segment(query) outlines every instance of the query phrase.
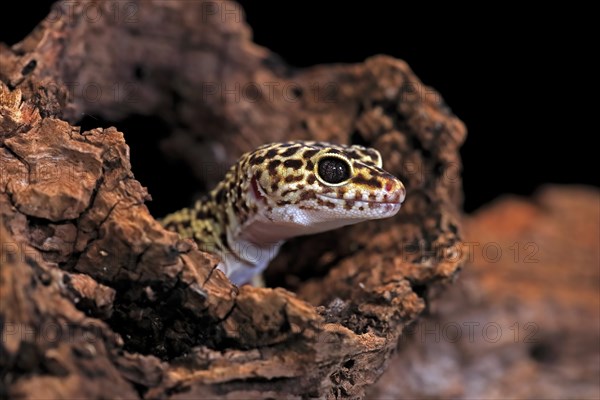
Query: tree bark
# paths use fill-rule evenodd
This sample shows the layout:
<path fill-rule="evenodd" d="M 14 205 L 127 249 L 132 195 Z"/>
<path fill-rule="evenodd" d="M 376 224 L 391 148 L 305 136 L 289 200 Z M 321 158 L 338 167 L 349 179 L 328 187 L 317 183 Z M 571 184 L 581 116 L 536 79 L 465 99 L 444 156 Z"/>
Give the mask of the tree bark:
<path fill-rule="evenodd" d="M 600 238 L 600 192 L 595 188 L 576 186 L 546 186 L 532 198 L 507 196 L 488 205 L 465 220 L 465 259 L 469 262 L 458 281 L 431 304 L 429 315 L 405 331 L 398 348 L 398 354 L 375 387 L 370 388 L 368 397 L 375 399 L 405 398 L 418 399 L 445 398 L 461 399 L 536 398 L 554 399 L 563 398 L 600 399 L 600 345 L 598 338 L 600 327 L 600 272 L 599 268 L 600 252 L 598 245 Z"/>
<path fill-rule="evenodd" d="M 295 69 L 283 63 L 276 55 L 254 44 L 238 4 L 221 2 L 170 2 L 158 1 L 56 3 L 50 15 L 23 41 L 10 48 L 0 43 L 0 157 L 3 163 L 0 184 L 2 255 L 0 306 L 1 396 L 35 398 L 113 397 L 128 398 L 198 398 L 220 395 L 226 398 L 357 398 L 382 374 L 402 332 L 423 311 L 431 289 L 437 290 L 453 279 L 462 262 L 459 257 L 461 184 L 459 151 L 466 130 L 433 89 L 423 85 L 404 62 L 380 55 L 359 64 Z M 365 144 L 381 150 L 385 168 L 402 179 L 409 192 L 398 216 L 289 242 L 269 269 L 268 282 L 280 288 L 234 287 L 216 267 L 218 259 L 161 227 L 144 204 L 151 196 L 135 178 L 123 134 L 114 128 L 81 131 L 76 125 L 82 115 L 96 115 L 116 121 L 137 114 L 157 116 L 170 130 L 162 149 L 186 161 L 199 180 L 188 184 L 209 186 L 222 177 L 210 165 L 230 165 L 241 153 L 275 140 L 306 139 Z"/>

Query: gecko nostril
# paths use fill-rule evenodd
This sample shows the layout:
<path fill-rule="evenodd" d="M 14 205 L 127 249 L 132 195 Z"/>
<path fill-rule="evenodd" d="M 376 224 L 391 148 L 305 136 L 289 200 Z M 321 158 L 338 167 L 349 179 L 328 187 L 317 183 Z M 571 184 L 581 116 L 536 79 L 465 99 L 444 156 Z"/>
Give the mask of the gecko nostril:
<path fill-rule="evenodd" d="M 393 187 L 393 183 L 390 181 L 388 181 L 385 186 L 385 190 L 389 192 L 392 191 Z"/>

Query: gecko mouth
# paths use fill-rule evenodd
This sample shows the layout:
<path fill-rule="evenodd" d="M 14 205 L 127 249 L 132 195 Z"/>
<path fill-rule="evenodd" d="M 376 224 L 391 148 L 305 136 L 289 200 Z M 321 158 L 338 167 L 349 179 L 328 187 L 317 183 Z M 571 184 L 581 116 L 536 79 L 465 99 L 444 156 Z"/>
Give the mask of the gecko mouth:
<path fill-rule="evenodd" d="M 349 202 L 361 204 L 372 204 L 387 205 L 391 205 L 400 206 L 405 198 L 403 198 L 399 201 L 391 202 L 393 201 L 384 201 L 364 200 L 344 199 L 336 198 L 338 197 L 329 196 L 322 194 L 317 194 L 317 196 L 323 200 L 333 201 L 336 204 Z"/>

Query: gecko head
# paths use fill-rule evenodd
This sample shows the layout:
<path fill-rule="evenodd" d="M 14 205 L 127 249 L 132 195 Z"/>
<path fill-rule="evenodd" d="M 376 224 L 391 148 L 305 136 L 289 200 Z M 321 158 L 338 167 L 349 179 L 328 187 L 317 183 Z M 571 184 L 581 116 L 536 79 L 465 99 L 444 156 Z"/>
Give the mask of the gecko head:
<path fill-rule="evenodd" d="M 391 217 L 398 212 L 406 194 L 404 186 L 399 179 L 382 169 L 382 158 L 377 150 L 356 145 L 347 146 L 318 142 L 302 142 L 298 141 L 260 147 L 249 159 L 251 175 L 251 196 L 266 217 L 274 223 L 295 225 L 304 234 L 322 231 L 367 220 Z"/>

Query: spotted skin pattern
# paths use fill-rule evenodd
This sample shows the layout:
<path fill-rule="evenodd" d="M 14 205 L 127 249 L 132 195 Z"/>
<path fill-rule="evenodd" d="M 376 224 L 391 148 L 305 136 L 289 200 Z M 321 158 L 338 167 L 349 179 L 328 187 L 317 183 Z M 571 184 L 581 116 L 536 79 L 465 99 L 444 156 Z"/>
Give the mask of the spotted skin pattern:
<path fill-rule="evenodd" d="M 277 253 L 284 241 L 292 237 L 321 232 L 367 220 L 385 218 L 396 215 L 407 193 L 401 181 L 382 169 L 382 158 L 377 150 L 356 145 L 349 146 L 310 141 L 293 141 L 264 145 L 242 156 L 237 163 L 230 168 L 225 177 L 205 198 L 200 200 L 191 208 L 185 208 L 167 216 L 162 221 L 165 227 L 179 233 L 183 238 L 193 238 L 202 250 L 218 255 L 221 260 L 218 268 L 224 271 L 233 283 L 240 285 L 248 282 L 256 275 L 264 270 Z M 332 183 L 323 173 L 326 161 L 336 166 L 345 179 Z"/>

